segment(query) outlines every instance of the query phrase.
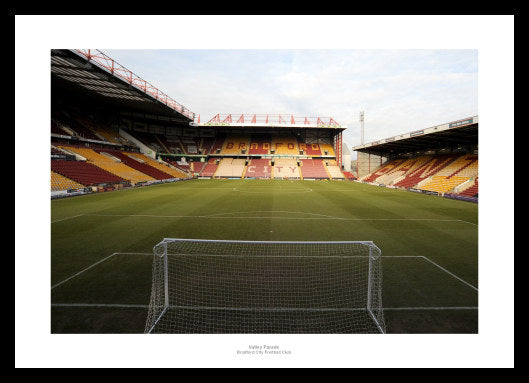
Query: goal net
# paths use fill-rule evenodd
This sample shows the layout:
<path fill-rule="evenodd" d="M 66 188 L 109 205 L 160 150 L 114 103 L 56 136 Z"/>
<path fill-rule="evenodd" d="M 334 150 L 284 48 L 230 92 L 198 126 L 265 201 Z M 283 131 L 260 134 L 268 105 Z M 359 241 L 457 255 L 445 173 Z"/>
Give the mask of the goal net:
<path fill-rule="evenodd" d="M 314 334 L 351 333 L 386 333 L 381 300 L 382 279 L 381 250 L 372 242 L 279 242 L 172 239 L 166 238 L 154 247 L 152 289 L 145 333 L 303 333 Z"/>

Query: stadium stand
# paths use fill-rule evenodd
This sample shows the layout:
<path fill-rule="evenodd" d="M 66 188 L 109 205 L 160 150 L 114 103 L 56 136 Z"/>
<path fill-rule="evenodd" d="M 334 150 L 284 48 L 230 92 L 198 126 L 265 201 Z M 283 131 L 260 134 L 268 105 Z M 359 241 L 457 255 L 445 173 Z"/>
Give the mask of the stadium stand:
<path fill-rule="evenodd" d="M 221 154 L 228 154 L 232 155 L 247 154 L 249 149 L 250 143 L 250 135 L 229 135 L 225 140 L 221 150 Z"/>
<path fill-rule="evenodd" d="M 355 180 L 357 179 L 355 175 L 354 175 L 350 172 L 348 172 L 344 171 L 343 173 L 346 179 L 349 180 Z"/>
<path fill-rule="evenodd" d="M 144 132 L 132 131 L 128 131 L 126 132 L 139 141 L 143 144 L 151 148 L 157 152 L 165 152 L 174 153 L 170 149 L 164 148 L 164 145 L 158 140 L 154 134 Z"/>
<path fill-rule="evenodd" d="M 97 140 L 102 140 L 102 138 L 95 134 L 90 127 L 89 124 L 88 120 L 82 119 L 84 118 L 77 117 L 70 126 L 70 129 L 74 131 L 77 136 L 88 139 Z"/>
<path fill-rule="evenodd" d="M 183 171 L 174 168 L 165 163 L 161 163 L 141 153 L 128 153 L 128 155 L 143 161 L 150 166 L 170 175 L 172 179 L 173 178 L 186 178 L 190 176 Z"/>
<path fill-rule="evenodd" d="M 92 164 L 87 162 L 81 161 L 53 160 L 51 162 L 51 169 L 52 171 L 77 182 L 83 185 L 90 186 L 107 183 L 116 183 L 125 181 L 126 180 Z"/>
<path fill-rule="evenodd" d="M 386 175 L 390 174 L 393 172 L 398 171 L 398 167 L 405 162 L 405 159 L 396 159 L 391 161 L 390 161 L 382 166 L 380 168 L 364 177 L 363 177 L 362 181 L 369 182 L 375 182 L 377 178 Z M 404 173 L 399 173 L 400 176 Z"/>
<path fill-rule="evenodd" d="M 302 150 L 305 155 L 314 156 L 321 156 L 322 154 L 321 147 L 320 149 L 320 144 L 316 143 L 300 143 L 299 146 L 299 150 Z"/>
<path fill-rule="evenodd" d="M 90 148 L 85 148 L 70 146 L 59 146 L 59 147 L 68 149 L 84 157 L 92 164 L 124 179 L 131 181 L 135 183 L 155 180 L 154 178 L 128 166 L 121 162 L 116 158 L 109 155 L 100 154 Z"/>
<path fill-rule="evenodd" d="M 53 119 L 51 122 L 51 133 L 63 135 L 67 134 Z"/>
<path fill-rule="evenodd" d="M 473 155 L 464 155 L 459 157 L 445 166 L 423 184 L 419 188 L 423 190 L 435 191 L 439 193 L 447 193 L 470 178 L 473 174 L 474 168 L 476 172 L 478 167 L 470 166 L 477 162 L 477 156 Z"/>
<path fill-rule="evenodd" d="M 207 164 L 207 162 L 206 162 L 195 161 L 190 163 L 190 166 L 192 174 L 200 174 L 203 170 L 204 168 Z"/>
<path fill-rule="evenodd" d="M 362 178 L 362 181 L 382 184 L 393 185 L 397 187 L 408 188 L 412 187 L 428 191 L 434 191 L 438 193 L 445 193 L 454 191 L 454 188 L 476 178 L 478 173 L 478 156 L 473 154 L 445 154 L 443 155 L 425 155 L 407 159 L 394 159 L 384 164 L 378 169 Z M 469 182 L 468 186 L 463 190 L 470 189 L 473 183 Z M 473 189 L 467 193 L 473 193 Z"/>
<path fill-rule="evenodd" d="M 85 186 L 58 173 L 51 171 L 51 190 L 54 191 L 73 189 L 83 188 Z"/>
<path fill-rule="evenodd" d="M 128 155 L 117 150 L 101 149 L 103 150 L 96 150 L 97 152 L 102 153 L 108 153 L 121 160 L 122 163 L 144 174 L 148 175 L 154 179 L 161 180 L 174 178 L 174 177 L 165 172 L 161 170 L 151 166 L 144 161 L 136 157 L 132 154 Z"/>
<path fill-rule="evenodd" d="M 209 154 L 215 142 L 215 139 L 213 138 L 202 138 L 199 147 L 199 153 L 204 155 Z"/>
<path fill-rule="evenodd" d="M 301 159 L 301 173 L 304 179 L 323 179 L 330 178 L 325 168 L 323 161 L 320 159 Z"/>
<path fill-rule="evenodd" d="M 297 156 L 300 154 L 297 139 L 291 135 L 278 134 L 273 136 L 272 141 L 272 146 L 271 151 L 276 155 L 293 155 Z"/>
<path fill-rule="evenodd" d="M 273 172 L 273 178 L 280 179 L 300 179 L 300 173 L 297 161 L 293 159 L 287 159 L 279 158 L 274 161 Z"/>
<path fill-rule="evenodd" d="M 217 170 L 214 177 L 227 178 L 242 178 L 245 167 L 246 159 L 223 158 L 220 162 Z"/>
<path fill-rule="evenodd" d="M 252 134 L 251 137 L 250 145 L 248 153 L 251 154 L 261 154 L 267 155 L 270 153 L 271 141 L 271 136 L 263 134 Z"/>
<path fill-rule="evenodd" d="M 331 160 L 329 161 L 325 161 L 327 162 L 325 166 L 326 166 L 327 172 L 331 178 L 332 179 L 345 179 L 345 177 L 342 172 L 340 168 L 337 164 L 335 160 Z"/>
<path fill-rule="evenodd" d="M 404 175 L 393 181 L 394 186 L 406 188 L 410 187 L 414 187 L 429 177 L 433 175 L 455 160 L 459 156 L 455 155 L 449 154 L 448 155 L 432 156 L 422 156 L 412 159 L 407 160 L 403 165 Z"/>
<path fill-rule="evenodd" d="M 459 195 L 469 197 L 476 197 L 478 194 L 478 187 L 479 189 L 478 181 L 478 177 L 477 177 L 473 180 L 474 181 L 469 183 L 469 186 L 458 193 Z"/>
<path fill-rule="evenodd" d="M 252 159 L 247 166 L 244 178 L 258 178 L 271 179 L 271 174 L 272 168 L 270 159 Z"/>
<path fill-rule="evenodd" d="M 184 153 L 186 154 L 190 154 L 194 155 L 199 154 L 199 150 L 200 140 L 199 138 L 187 137 L 181 137 L 180 139 L 181 143 L 181 147 L 184 149 Z"/>
<path fill-rule="evenodd" d="M 332 145 L 331 144 L 321 143 L 320 146 L 320 150 L 323 156 L 331 156 L 335 157 L 335 153 Z"/>
<path fill-rule="evenodd" d="M 220 153 L 222 150 L 226 136 L 223 134 L 219 134 L 216 139 L 210 150 L 209 154 L 220 154 Z"/>
<path fill-rule="evenodd" d="M 201 172 L 199 176 L 206 177 L 213 177 L 218 169 L 218 163 L 219 159 L 215 158 L 211 158 L 213 159 L 209 159 L 208 163 L 205 165 Z"/>

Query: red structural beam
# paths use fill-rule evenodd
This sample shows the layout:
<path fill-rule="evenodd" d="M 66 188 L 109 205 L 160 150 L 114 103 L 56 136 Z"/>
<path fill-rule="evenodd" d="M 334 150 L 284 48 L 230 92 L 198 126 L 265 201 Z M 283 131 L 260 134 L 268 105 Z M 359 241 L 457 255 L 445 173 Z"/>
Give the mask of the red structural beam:
<path fill-rule="evenodd" d="M 231 123 L 235 121 L 238 123 L 255 124 L 270 124 L 291 125 L 296 124 L 296 120 L 300 123 L 304 120 L 303 124 L 308 125 L 327 126 L 333 126 L 339 128 L 340 126 L 333 118 L 327 117 L 296 117 L 290 114 L 228 114 L 217 114 L 206 123 L 214 123 L 218 124 L 227 123 Z"/>
<path fill-rule="evenodd" d="M 110 72 L 113 75 L 119 77 L 131 85 L 144 92 L 145 93 L 150 95 L 164 104 L 193 120 L 195 119 L 195 114 L 146 81 L 141 78 L 99 50 L 85 49 L 75 49 L 76 52 L 84 56 L 90 62 L 94 63 Z"/>

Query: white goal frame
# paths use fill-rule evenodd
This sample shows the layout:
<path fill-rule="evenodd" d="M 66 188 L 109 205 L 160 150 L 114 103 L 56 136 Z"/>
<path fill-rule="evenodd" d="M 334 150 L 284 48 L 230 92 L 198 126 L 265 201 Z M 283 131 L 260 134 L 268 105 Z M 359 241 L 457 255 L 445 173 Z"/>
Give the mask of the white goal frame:
<path fill-rule="evenodd" d="M 332 326 L 321 331 L 325 333 L 386 333 L 382 304 L 382 251 L 371 241 L 250 241 L 166 238 L 153 247 L 153 277 L 150 304 L 144 333 L 208 333 L 200 325 L 199 315 L 179 319 L 177 314 L 168 314 L 172 310 L 199 310 L 213 316 L 212 310 L 229 310 L 243 312 L 245 316 L 260 312 L 264 315 L 291 315 L 301 319 L 306 311 L 311 315 L 325 315 L 333 310 L 333 315 L 363 315 L 363 319 L 352 326 L 339 324 L 337 331 Z M 293 262 L 288 264 L 285 272 L 277 265 L 278 275 L 286 275 L 287 280 L 295 272 L 297 277 L 304 269 L 294 262 L 315 262 L 308 265 L 308 269 L 312 270 L 323 260 L 329 259 L 339 273 L 350 264 L 359 269 L 351 276 L 360 275 L 361 286 L 357 286 L 351 281 L 352 290 L 358 290 L 358 298 L 351 298 L 346 285 L 350 282 L 341 275 L 328 285 L 324 285 L 326 295 L 338 286 L 337 297 L 332 296 L 332 302 L 339 302 L 342 293 L 346 297 L 344 305 L 337 308 L 314 308 L 294 307 L 269 306 L 265 307 L 224 307 L 223 300 L 215 298 L 221 304 L 205 305 L 194 303 L 187 306 L 175 305 L 176 295 L 183 292 L 184 282 L 178 280 L 171 262 L 183 262 L 184 256 L 191 261 L 201 260 L 191 271 L 199 274 L 206 260 L 219 261 L 219 257 L 227 257 L 231 259 L 226 262 L 244 260 L 254 257 L 259 261 L 267 260 Z M 270 331 L 274 333 L 305 333 L 302 322 L 299 329 L 291 332 L 287 327 L 273 327 Z M 243 326 L 241 330 L 227 330 L 228 333 L 249 333 L 254 332 L 253 328 Z M 203 288 L 215 296 L 216 291 L 211 284 Z M 306 254 L 306 249 L 319 248 L 320 253 Z M 178 322 L 178 332 L 169 323 L 172 319 Z M 315 298 L 316 305 L 320 304 L 325 296 Z M 199 294 L 201 289 L 197 288 L 188 294 Z M 260 300 L 261 296 L 252 291 L 251 295 Z M 295 284 L 296 294 L 301 294 L 299 286 Z M 225 333 L 216 327 L 212 333 Z M 321 333 L 308 328 L 307 333 Z M 243 262 L 239 271 L 244 272 L 245 263 Z M 305 249 L 298 254 L 294 251 L 299 248 Z M 186 253 L 186 246 L 192 247 L 191 251 Z M 301 295 L 303 303 L 307 302 L 305 296 Z M 181 329 L 188 324 L 195 327 Z M 195 281 L 200 288 L 200 277 Z M 327 252 L 327 248 L 340 250 Z M 262 275 L 271 271 L 265 268 Z M 237 276 L 237 270 L 233 269 L 233 275 Z M 357 302 L 352 307 L 349 301 Z M 233 253 L 227 249 L 237 249 Z M 320 321 L 328 321 L 327 316 Z M 248 279 L 250 286 L 254 282 Z M 268 316 L 260 322 L 266 322 Z M 276 253 L 279 248 L 282 254 Z M 278 281 L 271 279 L 270 283 Z M 332 276 L 336 275 L 334 270 Z M 323 273 L 328 269 L 324 268 Z"/>

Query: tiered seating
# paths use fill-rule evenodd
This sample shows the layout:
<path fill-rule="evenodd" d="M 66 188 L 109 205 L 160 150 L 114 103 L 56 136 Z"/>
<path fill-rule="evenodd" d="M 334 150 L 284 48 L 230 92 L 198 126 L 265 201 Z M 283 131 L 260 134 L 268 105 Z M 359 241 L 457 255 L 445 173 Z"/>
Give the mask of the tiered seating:
<path fill-rule="evenodd" d="M 434 175 L 428 183 L 419 188 L 423 190 L 434 191 L 441 193 L 446 193 L 458 185 L 468 180 L 468 177 L 462 177 L 454 176 L 449 178 L 445 176 Z"/>
<path fill-rule="evenodd" d="M 184 150 L 181 145 L 180 137 L 176 136 L 168 136 L 153 134 L 154 138 L 159 146 L 161 147 L 161 150 L 157 150 L 157 152 L 161 152 L 179 154 L 183 154 Z"/>
<path fill-rule="evenodd" d="M 439 193 L 444 193 L 448 192 L 458 185 L 468 180 L 471 177 L 460 174 L 469 174 L 473 175 L 474 166 L 469 168 L 469 166 L 474 164 L 478 158 L 474 155 L 464 155 L 451 162 L 436 173 L 429 182 L 428 182 L 420 187 L 424 190 L 435 191 Z"/>
<path fill-rule="evenodd" d="M 217 159 L 214 158 L 209 160 L 207 164 L 205 165 L 200 174 L 200 176 L 206 177 L 210 177 L 214 176 L 218 168 Z"/>
<path fill-rule="evenodd" d="M 199 148 L 199 152 L 202 154 L 209 154 L 215 142 L 215 139 L 211 138 L 202 138 L 200 144 Z"/>
<path fill-rule="evenodd" d="M 102 137 L 107 141 L 113 143 L 127 143 L 125 142 L 127 141 L 120 137 L 118 131 L 102 124 L 90 123 L 90 128 L 98 135 Z"/>
<path fill-rule="evenodd" d="M 58 173 L 51 171 L 51 191 L 55 191 L 72 189 L 76 189 L 85 187 L 85 186 L 77 182 L 63 176 Z"/>
<path fill-rule="evenodd" d="M 77 153 L 84 157 L 91 163 L 107 171 L 127 180 L 134 182 L 152 181 L 156 179 L 128 166 L 123 163 L 116 161 L 89 148 L 71 147 L 67 147 L 68 149 Z"/>
<path fill-rule="evenodd" d="M 345 177 L 340 168 L 337 164 L 335 160 L 330 160 L 332 161 L 328 161 L 326 166 L 327 172 L 332 179 L 345 179 Z"/>
<path fill-rule="evenodd" d="M 304 179 L 309 178 L 321 179 L 330 178 L 321 159 L 302 159 L 301 162 L 301 173 Z"/>
<path fill-rule="evenodd" d="M 200 138 L 186 137 L 182 137 L 180 138 L 181 142 L 181 145 L 184 150 L 185 155 L 186 154 L 190 154 L 194 155 L 199 154 L 198 151 L 200 142 Z"/>
<path fill-rule="evenodd" d="M 296 160 L 292 159 L 285 159 L 279 158 L 274 161 L 273 177 L 277 178 L 300 179 L 300 173 L 298 165 Z"/>
<path fill-rule="evenodd" d="M 126 153 L 131 156 L 136 157 L 143 161 L 150 166 L 170 175 L 171 175 L 171 178 L 187 178 L 188 175 L 181 171 L 159 162 L 143 154 L 139 153 Z"/>
<path fill-rule="evenodd" d="M 65 153 L 60 150 L 52 146 L 51 147 L 51 154 L 54 155 L 54 154 L 57 155 L 62 155 Z"/>
<path fill-rule="evenodd" d="M 209 153 L 210 154 L 219 154 L 223 147 L 225 136 L 219 134 L 216 139 Z"/>
<path fill-rule="evenodd" d="M 478 195 L 479 189 L 478 181 L 478 177 L 476 177 L 473 184 L 468 188 L 460 192 L 459 195 L 464 196 L 470 197 L 474 197 Z"/>
<path fill-rule="evenodd" d="M 298 143 L 296 138 L 290 135 L 277 135 L 272 138 L 272 146 L 271 150 L 274 150 L 274 154 L 279 155 L 299 155 L 299 150 Z"/>
<path fill-rule="evenodd" d="M 333 156 L 334 158 L 335 154 L 334 149 L 332 145 L 330 144 L 321 143 L 320 146 L 321 151 L 322 155 Z"/>
<path fill-rule="evenodd" d="M 128 155 L 119 151 L 115 150 L 102 149 L 100 150 L 96 150 L 100 153 L 106 152 L 120 159 L 122 163 L 134 169 L 155 179 L 160 180 L 174 178 L 173 176 L 161 170 L 151 166 L 145 162 L 141 162 L 134 158 L 133 154 Z"/>
<path fill-rule="evenodd" d="M 271 161 L 268 159 L 252 159 L 248 165 L 246 169 L 245 178 L 267 178 L 267 179 L 271 178 Z"/>
<path fill-rule="evenodd" d="M 82 120 L 78 120 L 77 123 L 74 124 L 70 126 L 70 129 L 74 131 L 79 137 L 101 141 L 101 138 L 95 134 L 94 133 L 87 125 L 86 127 L 86 121 Z"/>
<path fill-rule="evenodd" d="M 356 179 L 356 175 L 355 177 L 351 172 L 343 172 L 344 175 L 346 179 L 350 180 L 354 180 Z"/>
<path fill-rule="evenodd" d="M 154 134 L 149 133 L 145 132 L 129 131 L 126 132 L 128 133 L 135 138 L 145 145 L 151 148 L 156 152 L 168 152 L 168 150 L 167 149 L 163 147 L 162 143 L 156 138 Z"/>
<path fill-rule="evenodd" d="M 248 154 L 269 154 L 270 149 L 271 145 L 271 135 L 256 134 L 252 134 Z"/>
<path fill-rule="evenodd" d="M 81 161 L 51 160 L 51 170 L 79 183 L 83 185 L 89 186 L 106 183 L 124 182 L 124 179 L 92 164 L 87 162 Z"/>
<path fill-rule="evenodd" d="M 321 147 L 320 149 L 320 144 L 316 143 L 299 143 L 299 150 L 303 150 L 303 151 L 305 155 L 314 156 L 321 156 L 322 154 Z"/>
<path fill-rule="evenodd" d="M 397 159 L 390 161 L 382 166 L 378 169 L 370 174 L 361 179 L 366 182 L 375 182 L 377 178 L 387 174 L 390 174 L 398 170 L 399 166 L 405 162 L 405 159 Z M 397 176 L 399 176 L 403 174 L 402 170 Z"/>
<path fill-rule="evenodd" d="M 51 123 L 51 133 L 59 134 L 64 135 L 66 135 L 66 132 L 61 129 L 57 124 L 56 122 L 52 120 Z"/>
<path fill-rule="evenodd" d="M 478 155 L 464 155 L 461 159 L 463 166 L 452 174 L 450 176 L 459 176 L 471 178 L 477 177 L 478 173 Z"/>
<path fill-rule="evenodd" d="M 227 177 L 231 178 L 233 177 L 242 178 L 245 167 L 246 159 L 241 159 L 223 158 L 220 163 L 216 173 L 215 172 L 215 177 Z"/>
<path fill-rule="evenodd" d="M 180 161 L 172 161 L 171 165 L 172 165 L 186 173 L 190 173 L 191 171 L 191 166 L 189 163 Z"/>
<path fill-rule="evenodd" d="M 394 186 L 402 187 L 406 188 L 413 187 L 430 176 L 435 174 L 456 159 L 457 155 L 447 154 L 449 155 L 431 156 L 421 156 L 407 161 L 415 161 L 406 172 L 404 178 L 394 183 Z"/>
<path fill-rule="evenodd" d="M 229 135 L 225 140 L 222 149 L 221 154 L 231 154 L 235 155 L 242 154 L 247 154 L 250 144 L 250 135 Z"/>
<path fill-rule="evenodd" d="M 206 166 L 207 162 L 202 162 L 196 161 L 190 163 L 191 172 L 194 174 L 200 174 L 204 168 Z"/>

